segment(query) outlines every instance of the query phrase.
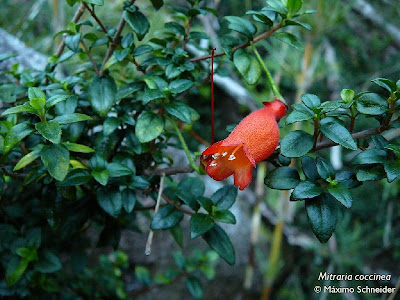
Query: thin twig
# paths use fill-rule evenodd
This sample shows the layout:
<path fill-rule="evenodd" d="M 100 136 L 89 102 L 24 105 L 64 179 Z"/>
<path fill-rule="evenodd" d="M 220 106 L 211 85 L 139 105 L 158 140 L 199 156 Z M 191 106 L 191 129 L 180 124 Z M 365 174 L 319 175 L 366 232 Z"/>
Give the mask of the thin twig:
<path fill-rule="evenodd" d="M 108 35 L 108 31 L 105 27 L 101 20 L 99 19 L 94 11 L 94 10 L 91 9 L 89 5 L 88 6 L 85 2 L 81 2 L 83 3 L 85 7 L 89 12 L 98 24 L 102 30 L 106 35 L 106 36 L 110 42 L 111 43 L 113 43 L 113 39 Z"/>
<path fill-rule="evenodd" d="M 104 71 L 104 68 L 106 64 L 111 57 L 115 50 L 117 46 L 118 41 L 121 35 L 123 29 L 126 23 L 125 18 L 124 20 L 124 15 L 122 15 L 120 22 L 118 26 L 117 31 L 114 36 L 112 40 L 112 42 L 107 52 L 102 64 L 100 71 L 100 75 L 103 75 Z M 129 0 L 130 4 L 134 3 L 133 2 L 133 0 Z"/>
<path fill-rule="evenodd" d="M 157 198 L 154 214 L 155 215 L 156 215 L 158 211 L 160 206 L 161 196 L 163 192 L 165 176 L 163 173 L 160 179 L 160 185 Z M 153 239 L 154 234 L 153 230 L 150 230 L 147 241 L 145 249 L 145 255 L 150 255 L 151 253 L 151 247 Z"/>
<path fill-rule="evenodd" d="M 83 47 L 85 52 L 89 58 L 93 66 L 94 70 L 96 74 L 99 74 L 99 71 L 97 65 L 92 56 L 90 53 L 89 49 L 88 49 L 83 40 L 82 38 L 81 43 Z"/>
<path fill-rule="evenodd" d="M 79 7 L 71 21 L 71 22 L 75 23 L 80 19 L 83 14 L 85 10 L 85 6 L 83 2 Z M 60 57 L 65 47 L 65 35 L 62 41 L 57 49 L 56 56 L 59 57 Z"/>
<path fill-rule="evenodd" d="M 160 175 L 164 173 L 166 174 L 164 175 L 173 175 L 181 173 L 190 173 L 194 171 L 191 165 L 190 164 L 188 165 L 180 166 L 176 166 L 162 169 L 146 170 L 145 173 L 147 175 L 154 175 L 152 174 Z"/>
<path fill-rule="evenodd" d="M 246 42 L 233 48 L 232 51 L 234 52 L 238 50 L 246 47 L 250 45 L 250 42 L 255 43 L 256 43 L 270 36 L 275 32 L 280 29 L 283 25 L 282 23 L 279 24 L 273 27 L 268 31 L 256 37 L 251 41 Z M 211 55 L 207 55 L 201 57 L 189 59 L 189 61 L 194 62 L 196 62 L 204 60 L 211 58 Z M 221 52 L 216 54 L 213 56 L 216 57 L 222 56 L 226 54 L 225 52 Z"/>
<path fill-rule="evenodd" d="M 194 215 L 195 213 L 195 212 L 184 208 L 179 205 L 175 202 L 170 199 L 165 195 L 163 194 L 162 196 L 165 201 L 174 206 L 175 206 L 175 208 L 181 211 L 186 214 L 190 215 Z"/>

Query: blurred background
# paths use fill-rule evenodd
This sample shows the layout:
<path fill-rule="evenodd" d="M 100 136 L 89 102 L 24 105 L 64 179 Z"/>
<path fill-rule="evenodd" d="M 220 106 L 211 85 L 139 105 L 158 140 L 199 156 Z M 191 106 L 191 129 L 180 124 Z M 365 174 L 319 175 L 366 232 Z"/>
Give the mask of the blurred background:
<path fill-rule="evenodd" d="M 239 194 L 234 211 L 239 224 L 226 228 L 236 249 L 237 263 L 232 267 L 219 260 L 212 282 L 205 284 L 205 299 L 258 299 L 260 294 L 271 293 L 273 299 L 382 299 L 381 295 L 318 295 L 313 292 L 314 285 L 323 285 L 318 279 L 319 272 L 338 274 L 392 274 L 390 282 L 369 281 L 364 284 L 371 286 L 399 286 L 400 266 L 400 185 L 398 180 L 389 185 L 385 179 L 363 185 L 355 190 L 353 207 L 349 210 L 341 210 L 335 233 L 327 244 L 320 244 L 311 232 L 302 203 L 289 202 L 287 193 L 267 189 L 262 182 Z M 304 53 L 271 38 L 259 43 L 259 49 L 289 105 L 300 102 L 300 95 L 307 92 L 317 94 L 323 101 L 338 99 L 342 88 L 352 88 L 355 92 L 378 89 L 369 81 L 379 76 L 396 81 L 400 78 L 400 1 L 384 0 L 304 0 L 305 8 L 318 10 L 315 14 L 307 16 L 306 20 L 312 27 L 311 31 L 291 29 L 304 43 Z M 31 68 L 44 68 L 47 58 L 53 54 L 61 37 L 57 33 L 67 27 L 78 5 L 71 7 L 63 0 L 0 0 L 0 54 L 17 50 L 20 54 L 21 64 Z M 245 87 L 249 95 L 242 101 L 234 101 L 220 85 L 216 92 L 216 140 L 227 136 L 226 126 L 237 123 L 242 116 L 272 97 L 266 79 L 262 79 L 254 87 L 241 82 L 230 61 L 219 64 L 218 74 L 232 78 L 237 85 Z M 154 240 L 152 256 L 144 256 L 145 234 L 124 231 L 121 248 L 131 266 L 140 265 L 154 273 L 169 267 L 173 260 L 171 254 L 179 249 L 168 233 L 157 234 Z M 192 28 L 207 33 L 213 46 L 221 50 L 219 37 L 228 32 L 223 16 L 232 15 L 243 16 L 247 10 L 261 8 L 265 3 L 260 0 L 219 0 L 206 2 L 218 12 L 218 18 L 210 14 L 196 19 Z M 203 122 L 197 122 L 193 129 L 205 140 L 209 141 L 209 87 L 204 84 L 190 103 L 202 116 Z M 153 32 L 162 29 L 170 16 L 170 6 L 185 4 L 185 0 L 179 1 L 167 0 L 164 7 L 155 13 L 150 1 L 138 0 L 135 4 L 146 10 Z M 153 289 L 139 296 L 143 299 L 184 299 L 189 298 L 182 281 L 169 286 Z M 114 26 L 121 17 L 122 0 L 106 0 L 106 9 L 99 7 L 97 13 L 106 25 Z M 337 169 L 345 169 L 353 157 L 346 151 L 336 147 L 323 152 Z M 197 249 L 206 249 L 204 242 L 185 239 L 184 253 L 190 254 Z M 375 126 L 375 121 L 362 117 L 356 124 L 355 131 Z M 193 151 L 205 148 L 199 141 L 188 134 L 187 138 Z M 223 184 L 206 179 L 207 193 L 211 194 Z M 389 140 L 398 140 L 399 131 L 389 131 L 384 136 Z M 337 286 L 358 286 L 356 281 L 331 282 Z M 112 249 L 97 249 L 98 253 L 111 255 Z M 133 275 L 127 272 L 124 282 L 129 284 Z M 257 172 L 268 172 L 267 167 L 261 164 Z M 297 125 L 284 127 L 283 133 L 293 130 Z M 104 55 L 102 47 L 97 55 Z M 68 73 L 68 63 L 63 71 Z"/>

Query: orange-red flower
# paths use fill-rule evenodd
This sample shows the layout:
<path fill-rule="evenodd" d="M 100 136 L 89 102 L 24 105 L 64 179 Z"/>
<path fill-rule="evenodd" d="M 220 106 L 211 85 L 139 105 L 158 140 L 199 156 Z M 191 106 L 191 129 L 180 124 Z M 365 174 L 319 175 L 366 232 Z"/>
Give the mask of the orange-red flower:
<path fill-rule="evenodd" d="M 212 145 L 203 151 L 201 159 L 206 171 L 209 176 L 218 181 L 222 180 L 233 174 L 234 176 L 234 184 L 241 190 L 245 189 L 250 183 L 252 178 L 252 168 L 259 162 L 264 160 L 272 154 L 276 148 L 279 142 L 279 131 L 278 122 L 286 113 L 288 106 L 278 99 L 276 99 L 272 102 L 264 102 L 265 107 L 254 112 L 245 117 L 235 128 L 227 138 Z"/>

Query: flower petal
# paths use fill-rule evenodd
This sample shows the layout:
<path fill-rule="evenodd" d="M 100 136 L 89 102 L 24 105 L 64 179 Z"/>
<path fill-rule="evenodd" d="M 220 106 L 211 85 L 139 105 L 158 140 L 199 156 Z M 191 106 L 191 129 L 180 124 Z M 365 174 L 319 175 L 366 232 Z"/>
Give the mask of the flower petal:
<path fill-rule="evenodd" d="M 234 185 L 238 187 L 240 190 L 244 190 L 251 182 L 252 178 L 252 170 L 253 166 L 250 164 L 249 164 L 235 170 L 234 175 Z"/>

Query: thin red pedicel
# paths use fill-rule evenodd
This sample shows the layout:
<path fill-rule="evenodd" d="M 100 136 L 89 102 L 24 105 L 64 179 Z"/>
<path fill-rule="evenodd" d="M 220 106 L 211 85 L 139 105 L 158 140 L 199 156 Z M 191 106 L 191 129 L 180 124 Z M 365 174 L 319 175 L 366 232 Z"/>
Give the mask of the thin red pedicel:
<path fill-rule="evenodd" d="M 211 144 L 214 144 L 215 140 L 214 131 L 214 75 L 214 51 L 217 49 L 213 48 L 212 50 L 211 57 Z"/>

